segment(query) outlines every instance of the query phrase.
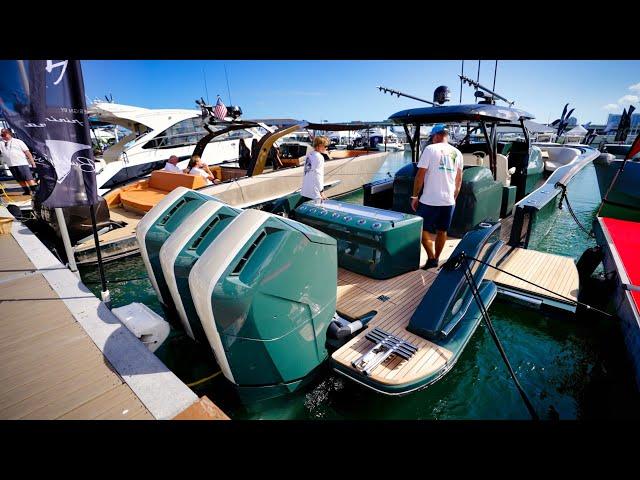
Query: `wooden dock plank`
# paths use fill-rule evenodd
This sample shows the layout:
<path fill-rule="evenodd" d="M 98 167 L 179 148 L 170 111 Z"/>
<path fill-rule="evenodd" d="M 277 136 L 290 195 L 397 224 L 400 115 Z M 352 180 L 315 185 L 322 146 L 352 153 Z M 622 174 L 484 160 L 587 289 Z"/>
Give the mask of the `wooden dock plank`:
<path fill-rule="evenodd" d="M 127 410 L 141 413 L 123 414 L 129 418 L 152 418 L 152 416 L 145 410 L 140 402 L 125 384 L 121 384 L 102 395 L 84 403 L 69 411 L 60 417 L 60 419 L 95 419 L 103 415 L 107 415 L 115 407 L 121 409 L 119 415 L 115 415 L 107 418 L 114 419 L 123 418 L 122 411 Z"/>
<path fill-rule="evenodd" d="M 57 295 L 40 272 L 3 281 L 0 286 L 0 419 L 96 418 L 103 413 L 109 418 L 153 418 L 148 411 L 129 387 L 115 371 L 81 326 L 75 320 L 64 303 Z M 129 410 L 131 414 L 123 417 L 122 410 Z"/>

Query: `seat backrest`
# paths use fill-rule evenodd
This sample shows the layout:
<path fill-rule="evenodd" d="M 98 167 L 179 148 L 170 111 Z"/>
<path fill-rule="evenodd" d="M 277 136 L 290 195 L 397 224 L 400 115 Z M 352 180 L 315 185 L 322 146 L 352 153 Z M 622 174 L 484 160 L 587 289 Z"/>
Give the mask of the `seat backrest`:
<path fill-rule="evenodd" d="M 222 181 L 223 180 L 222 169 L 220 166 L 216 165 L 209 167 L 212 173 L 215 178 Z"/>
<path fill-rule="evenodd" d="M 466 166 L 483 166 L 483 160 L 481 157 L 474 155 L 471 153 L 463 153 L 463 165 Z"/>
<path fill-rule="evenodd" d="M 507 157 L 501 154 L 496 154 L 496 181 L 500 182 L 504 186 L 510 186 L 511 175 L 509 172 L 508 161 Z M 483 166 L 490 169 L 490 159 L 488 155 L 484 157 Z"/>
<path fill-rule="evenodd" d="M 194 175 L 169 172 L 161 170 L 157 170 L 152 172 L 148 187 L 158 190 L 169 192 L 180 186 L 192 189 L 196 189 L 204 186 L 208 183 L 205 178 L 199 175 Z"/>
<path fill-rule="evenodd" d="M 497 154 L 496 159 L 496 168 L 497 166 L 496 175 L 496 180 L 506 187 L 510 186 L 511 173 L 509 173 L 508 160 L 506 156 L 501 154 Z"/>

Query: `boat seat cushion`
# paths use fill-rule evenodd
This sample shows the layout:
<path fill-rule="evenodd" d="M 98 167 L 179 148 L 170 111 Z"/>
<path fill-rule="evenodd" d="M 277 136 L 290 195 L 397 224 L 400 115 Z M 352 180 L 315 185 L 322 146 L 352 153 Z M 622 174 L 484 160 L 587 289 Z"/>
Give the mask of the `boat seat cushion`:
<path fill-rule="evenodd" d="M 483 166 L 483 160 L 482 158 L 472 154 L 473 153 L 463 153 L 463 165 L 466 166 Z"/>
<path fill-rule="evenodd" d="M 149 188 L 166 192 L 167 193 L 172 191 L 176 188 L 180 186 L 192 189 L 196 189 L 205 186 L 207 183 L 205 178 L 199 175 L 193 175 L 170 172 L 159 170 L 157 170 L 152 172 L 149 183 Z"/>
<path fill-rule="evenodd" d="M 282 163 L 284 167 L 296 167 L 300 165 L 300 159 L 298 158 L 293 158 L 289 159 L 281 159 Z"/>
<path fill-rule="evenodd" d="M 501 154 L 497 154 L 496 157 L 496 181 L 500 182 L 505 188 L 510 186 L 511 173 L 509 170 L 508 161 L 507 157 Z M 483 162 L 483 166 L 490 169 L 490 159 L 489 155 L 485 155 Z"/>
<path fill-rule="evenodd" d="M 120 200 L 123 207 L 127 210 L 143 214 L 147 212 L 162 200 L 167 195 L 167 191 L 150 188 L 145 189 L 137 189 L 126 191 L 120 193 Z"/>
<path fill-rule="evenodd" d="M 209 166 L 210 169 L 212 173 L 215 178 L 221 181 L 223 180 L 222 169 L 220 166 L 215 165 L 213 166 Z"/>

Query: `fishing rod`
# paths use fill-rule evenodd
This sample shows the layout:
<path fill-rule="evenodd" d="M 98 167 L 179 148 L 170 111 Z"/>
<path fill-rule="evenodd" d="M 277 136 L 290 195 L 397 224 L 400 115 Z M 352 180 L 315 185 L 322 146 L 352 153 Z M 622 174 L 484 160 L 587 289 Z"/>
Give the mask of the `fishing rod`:
<path fill-rule="evenodd" d="M 380 92 L 388 93 L 392 95 L 396 94 L 399 98 L 401 96 L 409 98 L 435 106 L 439 106 L 439 105 L 433 102 L 423 99 L 392 89 L 381 86 L 377 86 L 376 88 L 378 88 Z"/>
<path fill-rule="evenodd" d="M 464 82 L 477 89 L 483 90 L 484 92 L 488 93 L 496 98 L 502 100 L 511 106 L 516 102 L 510 101 L 503 97 L 492 90 L 485 87 L 478 82 L 471 79 L 463 75 L 459 75 L 460 79 Z"/>

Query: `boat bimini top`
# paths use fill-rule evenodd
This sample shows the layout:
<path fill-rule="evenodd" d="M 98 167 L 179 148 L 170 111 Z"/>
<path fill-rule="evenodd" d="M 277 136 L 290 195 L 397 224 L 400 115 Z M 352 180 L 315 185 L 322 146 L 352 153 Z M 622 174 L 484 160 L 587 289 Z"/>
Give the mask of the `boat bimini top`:
<path fill-rule="evenodd" d="M 476 104 L 471 104 L 431 107 L 417 108 L 400 111 L 390 116 L 388 119 L 397 124 L 426 124 L 469 121 L 483 121 L 487 123 L 514 123 L 535 118 L 533 115 L 523 110 L 495 105 L 483 104 L 480 103 Z"/>

